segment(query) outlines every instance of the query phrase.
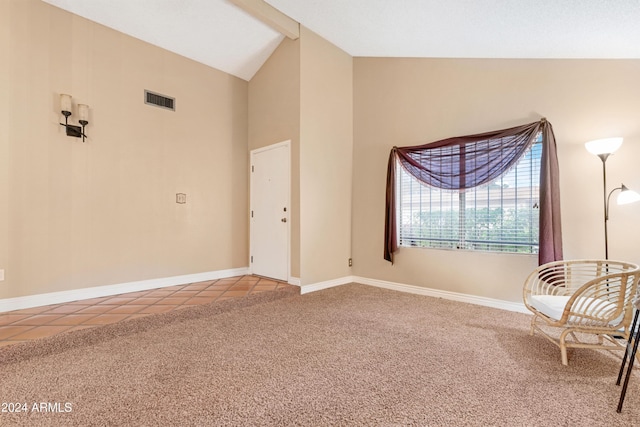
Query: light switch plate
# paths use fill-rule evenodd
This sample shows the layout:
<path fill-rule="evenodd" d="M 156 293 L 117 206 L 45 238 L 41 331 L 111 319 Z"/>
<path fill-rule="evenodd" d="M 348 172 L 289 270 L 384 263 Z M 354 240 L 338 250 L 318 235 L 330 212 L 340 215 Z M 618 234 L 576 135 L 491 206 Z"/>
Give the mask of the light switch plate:
<path fill-rule="evenodd" d="M 186 202 L 186 194 L 184 193 L 177 193 L 176 196 L 176 203 L 181 204 L 185 204 Z"/>

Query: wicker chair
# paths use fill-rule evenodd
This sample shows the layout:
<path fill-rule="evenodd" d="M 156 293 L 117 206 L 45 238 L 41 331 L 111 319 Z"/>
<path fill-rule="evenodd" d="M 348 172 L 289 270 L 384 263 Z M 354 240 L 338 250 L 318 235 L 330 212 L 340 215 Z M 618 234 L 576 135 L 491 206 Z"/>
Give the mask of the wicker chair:
<path fill-rule="evenodd" d="M 531 324 L 531 335 L 538 331 L 561 349 L 562 365 L 568 365 L 567 348 L 589 348 L 615 350 L 624 350 L 629 336 L 633 312 L 632 300 L 635 295 L 640 277 L 640 269 L 637 265 L 620 261 L 604 260 L 572 260 L 547 263 L 539 267 L 530 274 L 524 285 L 523 296 L 525 305 L 534 315 Z"/>

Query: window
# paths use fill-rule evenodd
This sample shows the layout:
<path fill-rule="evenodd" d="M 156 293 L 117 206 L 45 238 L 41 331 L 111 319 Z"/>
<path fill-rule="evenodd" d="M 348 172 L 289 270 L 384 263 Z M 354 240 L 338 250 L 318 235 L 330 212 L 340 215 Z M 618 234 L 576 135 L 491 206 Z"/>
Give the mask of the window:
<path fill-rule="evenodd" d="M 539 191 L 542 138 L 539 133 L 534 142 L 517 163 L 508 171 L 490 184 L 465 190 L 443 190 L 423 184 L 400 167 L 396 167 L 396 195 L 399 245 L 404 246 L 523 253 L 538 253 L 539 243 Z M 455 146 L 439 148 L 444 151 L 460 149 Z"/>
<path fill-rule="evenodd" d="M 384 234 L 384 259 L 394 264 L 394 255 L 400 245 L 411 245 L 537 253 L 539 265 L 562 259 L 562 239 L 560 209 L 559 172 L 555 138 L 551 123 L 544 118 L 536 122 L 510 128 L 444 139 L 419 145 L 391 148 L 387 165 Z M 400 168 L 427 187 L 421 187 L 406 177 L 403 184 Z"/>

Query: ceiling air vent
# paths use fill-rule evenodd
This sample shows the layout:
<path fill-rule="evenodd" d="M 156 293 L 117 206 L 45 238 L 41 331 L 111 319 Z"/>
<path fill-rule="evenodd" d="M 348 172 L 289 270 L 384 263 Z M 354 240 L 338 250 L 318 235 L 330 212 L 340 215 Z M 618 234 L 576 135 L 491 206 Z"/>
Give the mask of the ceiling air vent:
<path fill-rule="evenodd" d="M 145 104 L 154 105 L 168 110 L 175 111 L 175 98 L 172 98 L 146 90 L 145 91 Z"/>

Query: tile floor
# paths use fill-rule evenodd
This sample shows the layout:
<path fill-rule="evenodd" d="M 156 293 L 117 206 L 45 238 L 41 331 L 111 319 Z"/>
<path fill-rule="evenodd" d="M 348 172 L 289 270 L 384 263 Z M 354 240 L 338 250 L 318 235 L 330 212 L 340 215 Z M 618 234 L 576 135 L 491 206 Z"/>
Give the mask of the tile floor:
<path fill-rule="evenodd" d="M 65 332 L 119 322 L 125 320 L 202 304 L 234 298 L 241 298 L 257 292 L 273 291 L 280 288 L 294 286 L 289 284 L 255 276 L 240 276 L 229 278 L 188 284 L 98 298 L 51 305 L 0 313 L 0 347 L 16 343 L 45 337 Z"/>

